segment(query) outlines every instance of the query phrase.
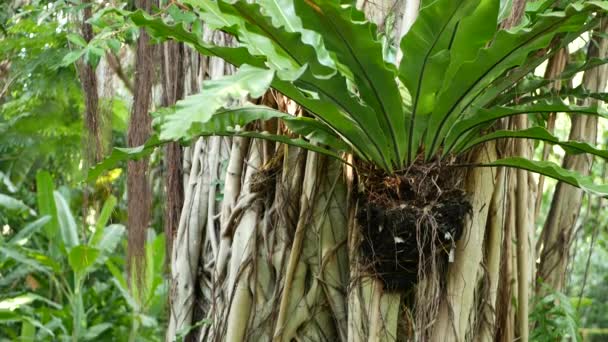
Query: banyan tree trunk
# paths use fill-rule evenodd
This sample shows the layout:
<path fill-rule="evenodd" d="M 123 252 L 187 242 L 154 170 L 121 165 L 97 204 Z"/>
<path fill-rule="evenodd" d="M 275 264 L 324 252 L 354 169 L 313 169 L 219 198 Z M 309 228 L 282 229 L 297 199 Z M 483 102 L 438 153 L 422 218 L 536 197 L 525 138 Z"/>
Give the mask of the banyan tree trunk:
<path fill-rule="evenodd" d="M 184 151 L 184 199 L 171 250 L 170 322 L 165 340 L 172 341 L 181 336 L 200 341 L 289 341 L 294 340 L 331 341 L 388 341 L 401 340 L 438 341 L 495 340 L 497 324 L 511 338 L 522 333 L 516 326 L 511 299 L 521 293 L 516 284 L 518 271 L 527 274 L 521 254 L 531 250 L 518 251 L 512 240 L 531 233 L 529 208 L 517 205 L 517 195 L 534 204 L 527 191 L 517 192 L 507 185 L 514 181 L 528 182 L 528 175 L 487 168 L 465 170 L 451 185 L 464 187 L 470 206 L 461 236 L 444 250 L 445 254 L 440 259 L 419 258 L 414 264 L 425 266 L 412 271 L 417 284 L 403 291 L 366 264 L 369 257 L 361 246 L 366 237 L 362 232 L 362 214 L 371 208 L 357 186 L 369 181 L 344 164 L 297 148 L 253 139 L 212 137 L 199 139 Z M 382 24 L 388 13 L 397 13 L 394 30 L 396 39 L 405 34 L 414 19 L 419 1 L 357 1 L 373 20 Z M 187 88 L 196 89 L 196 80 L 206 76 L 213 78 L 232 71 L 222 60 L 193 56 L 188 59 Z M 264 104 L 295 115 L 308 115 L 280 94 L 270 91 L 262 100 Z M 472 163 L 491 161 L 502 152 L 491 142 L 468 157 Z M 275 122 L 266 122 L 261 129 L 284 134 L 285 128 Z M 230 44 L 222 33 L 206 32 L 207 37 L 218 43 Z M 514 9 L 521 9 L 522 2 L 514 1 Z M 525 316 L 518 326 L 528 326 Z M 429 259 L 434 266 L 427 268 Z"/>
<path fill-rule="evenodd" d="M 570 247 L 573 240 L 575 227 L 582 203 L 583 194 L 581 190 L 559 182 L 554 193 L 550 209 L 541 237 L 542 245 L 540 266 L 538 272 L 538 277 L 547 285 L 557 290 L 563 290 L 566 278 L 566 268 L 570 259 Z M 572 123 L 569 140 L 588 142 L 592 144 L 596 144 L 597 128 L 597 118 L 593 117 L 574 115 L 570 117 Z M 605 92 L 607 77 L 606 64 L 588 70 L 584 72 L 582 85 L 588 92 Z M 598 58 L 606 58 L 608 51 L 608 41 L 604 36 L 608 29 L 608 20 L 604 19 L 598 32 L 595 33 L 589 46 L 587 54 L 587 59 Z M 589 174 L 593 159 L 587 155 L 565 155 L 563 162 L 564 167 L 575 170 L 582 174 Z M 589 99 L 585 105 L 590 105 L 593 100 Z M 543 289 L 539 285 L 538 292 L 543 293 Z"/>

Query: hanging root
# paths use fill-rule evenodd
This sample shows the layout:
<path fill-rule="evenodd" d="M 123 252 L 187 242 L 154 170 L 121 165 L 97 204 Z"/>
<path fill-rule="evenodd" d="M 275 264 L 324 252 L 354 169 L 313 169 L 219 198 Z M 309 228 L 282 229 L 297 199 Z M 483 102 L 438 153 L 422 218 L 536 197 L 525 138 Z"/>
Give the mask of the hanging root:
<path fill-rule="evenodd" d="M 459 175 L 445 163 L 437 161 L 429 163 L 415 163 L 407 170 L 389 176 L 380 171 L 360 166 L 360 173 L 367 177 L 360 177 L 360 188 L 365 189 L 359 193 L 359 204 L 357 219 L 361 233 L 360 250 L 364 269 L 382 281 L 386 290 L 407 294 L 411 290 L 415 288 L 415 324 L 418 336 L 423 336 L 436 316 L 443 292 L 448 262 L 453 261 L 455 244 L 462 237 L 464 217 L 471 213 L 471 206 L 465 192 L 459 188 Z"/>

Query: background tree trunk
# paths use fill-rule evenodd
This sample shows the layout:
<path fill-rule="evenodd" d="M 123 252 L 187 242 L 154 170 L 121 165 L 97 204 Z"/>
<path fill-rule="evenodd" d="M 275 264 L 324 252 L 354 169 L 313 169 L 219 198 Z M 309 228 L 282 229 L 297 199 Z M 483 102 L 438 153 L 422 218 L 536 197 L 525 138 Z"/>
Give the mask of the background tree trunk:
<path fill-rule="evenodd" d="M 184 191 L 182 161 L 182 148 L 180 143 L 176 142 L 172 142 L 167 145 L 165 149 L 165 159 L 164 163 L 165 181 L 165 202 L 164 228 L 166 240 L 166 255 L 170 257 L 172 249 L 173 238 L 177 231 L 181 209 L 183 204 Z M 181 43 L 167 42 L 162 45 L 161 64 L 163 87 L 162 105 L 166 107 L 173 105 L 179 100 L 184 97 L 185 79 L 185 46 Z M 169 267 L 169 259 L 167 258 L 167 264 Z"/>
<path fill-rule="evenodd" d="M 569 252 L 577 219 L 580 212 L 583 194 L 581 190 L 560 182 L 556 188 L 550 210 L 542 232 L 542 246 L 538 276 L 543 283 L 558 291 L 562 291 L 565 285 L 566 268 L 570 259 Z M 597 118 L 583 115 L 572 115 L 570 118 L 572 123 L 569 140 L 580 141 L 595 144 L 597 133 Z M 607 69 L 605 64 L 585 71 L 582 85 L 588 92 L 604 92 L 607 79 Z M 602 18 L 601 28 L 593 36 L 588 48 L 587 58 L 606 58 L 608 50 L 608 40 L 604 37 L 608 28 L 608 20 Z M 587 155 L 572 155 L 568 154 L 564 157 L 563 164 L 565 168 L 576 170 L 582 174 L 589 174 L 593 159 Z M 589 99 L 584 105 L 589 105 L 598 101 Z M 543 293 L 542 286 L 538 286 L 538 292 Z"/>
<path fill-rule="evenodd" d="M 151 192 L 148 171 L 148 158 L 142 158 L 141 160 L 128 162 L 127 194 L 128 202 L 128 252 L 129 278 L 135 277 L 137 285 L 141 285 L 144 271 L 146 231 L 150 218 Z M 150 136 L 151 126 L 151 118 L 148 113 L 150 109 L 153 78 L 153 47 L 150 43 L 150 38 L 147 32 L 142 28 L 137 42 L 134 101 L 128 129 L 127 143 L 129 147 L 142 146 Z M 152 0 L 138 0 L 135 5 L 146 12 L 150 12 L 153 4 Z"/>

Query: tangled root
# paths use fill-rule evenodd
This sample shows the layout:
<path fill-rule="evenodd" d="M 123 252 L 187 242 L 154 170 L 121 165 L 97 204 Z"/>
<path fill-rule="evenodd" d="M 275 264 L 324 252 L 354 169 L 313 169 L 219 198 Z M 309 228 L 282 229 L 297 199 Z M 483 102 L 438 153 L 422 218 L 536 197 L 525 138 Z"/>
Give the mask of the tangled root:
<path fill-rule="evenodd" d="M 386 290 L 404 292 L 412 288 L 426 272 L 436 271 L 435 263 L 449 260 L 455 244 L 462 237 L 464 217 L 471 212 L 471 206 L 464 191 L 458 188 L 460 177 L 447 165 L 440 162 L 424 163 L 417 162 L 407 170 L 391 175 L 372 169 L 363 169 L 367 176 L 362 183 L 364 191 L 360 192 L 357 219 L 361 232 L 362 239 L 360 247 L 364 266 L 383 282 Z"/>

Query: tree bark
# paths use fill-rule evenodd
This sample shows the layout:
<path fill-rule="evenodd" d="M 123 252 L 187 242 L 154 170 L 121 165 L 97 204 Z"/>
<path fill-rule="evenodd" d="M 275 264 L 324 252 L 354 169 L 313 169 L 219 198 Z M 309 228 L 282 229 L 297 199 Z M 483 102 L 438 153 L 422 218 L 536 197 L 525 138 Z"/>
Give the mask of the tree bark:
<path fill-rule="evenodd" d="M 101 126 L 101 118 L 99 114 L 99 105 L 98 84 L 94 66 L 89 63 L 82 62 L 80 65 L 80 76 L 85 98 L 85 123 L 87 131 L 85 146 L 85 154 L 87 162 L 91 164 L 100 162 L 103 157 Z M 94 38 L 92 25 L 86 22 L 92 17 L 92 4 L 90 0 L 86 0 L 82 2 L 84 6 L 83 13 L 82 33 L 84 40 L 88 43 Z"/>
<path fill-rule="evenodd" d="M 556 188 L 550 210 L 543 229 L 541 259 L 538 275 L 543 283 L 558 291 L 562 291 L 565 284 L 566 267 L 569 261 L 569 251 L 577 218 L 580 211 L 583 195 L 581 190 L 560 182 Z M 569 139 L 595 144 L 597 132 L 597 117 L 574 115 L 570 117 L 572 124 Z M 606 64 L 585 71 L 583 78 L 583 87 L 590 92 L 601 92 L 605 91 L 607 72 Z M 587 58 L 606 58 L 608 50 L 608 41 L 603 36 L 608 30 L 608 19 L 602 18 L 601 26 L 597 33 L 593 35 L 587 54 Z M 564 158 L 563 163 L 564 168 L 575 170 L 582 174 L 588 174 L 594 159 L 588 155 L 571 155 L 567 154 Z M 583 104 L 590 105 L 598 101 L 589 99 Z M 538 285 L 537 292 L 543 293 L 542 286 Z"/>
<path fill-rule="evenodd" d="M 475 298 L 475 292 L 478 280 L 481 275 L 481 268 L 485 230 L 490 205 L 496 182 L 496 170 L 479 168 L 468 172 L 465 188 L 472 199 L 472 215 L 465 224 L 465 231 L 462 238 L 457 242 L 454 262 L 450 264 L 447 282 L 447 290 L 440 307 L 436 325 L 433 330 L 433 341 L 465 341 L 468 331 L 474 326 L 476 318 L 473 313 Z M 489 143 L 477 152 L 473 162 L 480 163 L 485 163 L 496 159 L 497 155 L 494 143 Z"/>
<path fill-rule="evenodd" d="M 135 278 L 136 283 L 141 290 L 144 272 L 146 231 L 150 218 L 151 194 L 148 171 L 148 157 L 141 160 L 128 162 L 127 194 L 128 200 L 128 257 L 129 279 Z M 129 147 L 139 146 L 144 144 L 150 136 L 151 126 L 151 118 L 148 113 L 151 103 L 151 93 L 153 81 L 153 48 L 150 44 L 150 38 L 147 32 L 142 27 L 137 43 L 134 101 L 128 128 L 127 143 Z M 135 3 L 138 8 L 150 13 L 153 4 L 152 0 L 139 0 Z"/>
<path fill-rule="evenodd" d="M 176 142 L 168 143 L 165 149 L 164 163 L 165 181 L 165 204 L 164 227 L 166 242 L 166 265 L 170 266 L 169 262 L 172 251 L 173 238 L 178 230 L 180 214 L 183 203 L 184 192 L 182 162 L 182 148 L 180 143 Z M 184 58 L 185 60 L 184 46 L 182 43 L 166 42 L 162 46 L 162 85 L 163 89 L 162 104 L 165 107 L 173 105 L 179 100 L 184 97 L 185 75 Z"/>

